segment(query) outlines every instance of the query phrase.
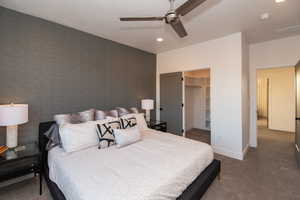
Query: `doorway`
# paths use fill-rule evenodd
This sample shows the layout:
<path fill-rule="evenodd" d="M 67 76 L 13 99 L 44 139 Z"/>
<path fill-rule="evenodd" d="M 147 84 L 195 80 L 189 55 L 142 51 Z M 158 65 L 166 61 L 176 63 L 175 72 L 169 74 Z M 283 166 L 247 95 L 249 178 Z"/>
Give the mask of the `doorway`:
<path fill-rule="evenodd" d="M 257 86 L 257 115 L 258 123 L 257 123 L 259 127 L 264 127 L 268 128 L 268 122 L 269 116 L 268 118 L 269 112 L 269 80 L 268 76 L 264 76 L 262 73 L 262 71 L 258 71 Z"/>
<path fill-rule="evenodd" d="M 275 68 L 259 69 L 257 71 L 257 121 L 258 139 L 271 134 L 265 134 L 270 132 L 275 133 L 291 133 L 295 132 L 295 94 L 296 96 L 295 87 L 295 67 L 279 67 Z"/>
<path fill-rule="evenodd" d="M 203 142 L 210 144 L 211 142 L 211 133 L 210 129 L 211 125 L 211 119 L 210 114 L 211 116 L 210 105 L 210 69 L 203 69 L 199 70 L 189 71 L 183 73 L 184 78 L 184 82 L 183 91 L 185 104 L 184 109 L 184 124 L 185 136 L 188 138 Z"/>

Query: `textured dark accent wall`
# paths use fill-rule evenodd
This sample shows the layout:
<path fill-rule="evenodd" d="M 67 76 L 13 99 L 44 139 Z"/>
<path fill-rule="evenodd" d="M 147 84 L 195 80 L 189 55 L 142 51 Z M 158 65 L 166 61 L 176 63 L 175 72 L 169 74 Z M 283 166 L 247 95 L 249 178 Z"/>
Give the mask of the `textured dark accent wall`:
<path fill-rule="evenodd" d="M 19 127 L 19 137 L 20 143 L 24 143 L 37 140 L 38 132 L 38 122 L 51 120 L 54 114 L 76 112 L 91 108 L 108 109 L 118 106 L 128 107 L 133 106 L 140 106 L 141 98 L 155 98 L 156 60 L 156 55 L 133 48 L 57 24 L 0 7 L 0 104 L 12 102 L 29 104 L 29 116 L 30 122 Z M 0 145 L 5 143 L 5 130 L 2 126 L 0 130 Z"/>

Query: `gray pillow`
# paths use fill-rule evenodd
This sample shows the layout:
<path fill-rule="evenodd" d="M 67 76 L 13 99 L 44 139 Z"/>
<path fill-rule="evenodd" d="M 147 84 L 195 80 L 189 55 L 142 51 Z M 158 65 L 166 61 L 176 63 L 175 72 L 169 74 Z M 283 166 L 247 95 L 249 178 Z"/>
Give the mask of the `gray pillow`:
<path fill-rule="evenodd" d="M 108 117 L 118 118 L 118 111 L 116 110 L 104 111 L 100 110 L 96 110 L 95 113 L 95 120 L 102 120 L 107 118 Z"/>
<path fill-rule="evenodd" d="M 90 110 L 83 111 L 78 113 L 70 114 L 58 114 L 54 116 L 54 119 L 58 125 L 68 124 L 69 123 L 74 124 L 81 123 L 89 121 L 93 121 L 94 119 L 95 112 L 94 109 L 90 109 Z"/>
<path fill-rule="evenodd" d="M 138 114 L 139 112 L 138 108 L 134 107 L 133 107 L 129 109 L 130 113 L 133 113 Z"/>
<path fill-rule="evenodd" d="M 116 109 L 118 112 L 119 117 L 121 117 L 125 115 L 130 114 L 130 113 L 131 112 L 126 109 L 122 107 L 116 107 Z"/>
<path fill-rule="evenodd" d="M 56 123 L 52 125 L 48 131 L 43 134 L 49 139 L 49 140 L 46 146 L 46 150 L 48 151 L 53 148 L 57 146 L 62 147 L 61 139 L 60 136 L 59 132 L 59 128 L 58 123 L 57 125 Z"/>

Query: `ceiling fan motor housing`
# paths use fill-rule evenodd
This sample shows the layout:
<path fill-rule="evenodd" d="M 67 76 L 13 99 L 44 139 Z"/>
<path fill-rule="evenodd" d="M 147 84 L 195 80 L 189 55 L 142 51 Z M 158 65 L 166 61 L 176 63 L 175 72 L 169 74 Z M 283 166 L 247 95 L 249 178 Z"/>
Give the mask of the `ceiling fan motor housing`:
<path fill-rule="evenodd" d="M 177 18 L 177 14 L 174 12 L 168 12 L 165 17 L 166 19 L 166 23 L 168 23 L 168 24 L 176 20 Z"/>

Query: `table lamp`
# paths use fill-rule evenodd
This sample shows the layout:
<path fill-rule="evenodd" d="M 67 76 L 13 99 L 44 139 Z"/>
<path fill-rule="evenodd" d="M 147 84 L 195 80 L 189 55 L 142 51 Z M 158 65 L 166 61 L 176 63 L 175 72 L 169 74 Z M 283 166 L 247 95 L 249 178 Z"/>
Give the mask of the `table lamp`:
<path fill-rule="evenodd" d="M 28 122 L 28 105 L 26 104 L 11 104 L 9 105 L 0 105 L 0 126 L 5 126 L 7 127 L 6 136 L 6 144 L 8 148 L 13 148 L 17 147 L 18 143 L 18 125 Z"/>
<path fill-rule="evenodd" d="M 143 99 L 142 102 L 142 109 L 146 110 L 146 121 L 149 122 L 150 120 L 150 110 L 154 109 L 154 100 L 150 99 Z"/>

